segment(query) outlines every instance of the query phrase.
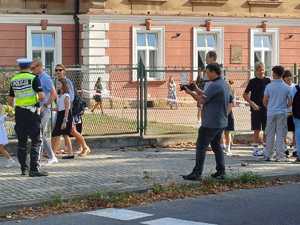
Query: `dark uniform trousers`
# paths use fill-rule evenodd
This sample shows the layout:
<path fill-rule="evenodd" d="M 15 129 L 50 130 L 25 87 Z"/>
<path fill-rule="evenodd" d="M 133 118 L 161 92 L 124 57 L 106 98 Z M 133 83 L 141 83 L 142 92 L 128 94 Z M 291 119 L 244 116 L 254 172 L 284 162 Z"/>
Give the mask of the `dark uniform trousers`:
<path fill-rule="evenodd" d="M 30 110 L 18 107 L 16 107 L 15 114 L 15 118 L 16 122 L 15 129 L 18 140 L 18 152 L 17 154 L 19 162 L 21 166 L 21 170 L 25 170 L 28 169 L 27 162 L 27 146 L 28 136 L 31 140 L 30 163 L 30 171 L 38 171 L 38 166 L 39 154 L 42 142 L 41 137 L 41 119 L 39 114 L 30 111 Z"/>

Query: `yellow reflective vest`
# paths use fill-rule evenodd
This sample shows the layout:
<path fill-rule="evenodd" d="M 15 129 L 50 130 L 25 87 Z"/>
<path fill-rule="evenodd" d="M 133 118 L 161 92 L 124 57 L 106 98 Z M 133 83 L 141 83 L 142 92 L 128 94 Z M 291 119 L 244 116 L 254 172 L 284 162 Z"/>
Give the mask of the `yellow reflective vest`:
<path fill-rule="evenodd" d="M 37 93 L 34 91 L 33 86 L 33 80 L 35 79 L 35 75 L 32 74 L 27 72 L 21 72 L 16 74 L 15 74 L 13 78 L 11 80 L 11 86 L 14 92 L 15 98 L 15 106 L 20 106 L 18 107 L 27 106 L 34 106 L 38 101 Z"/>

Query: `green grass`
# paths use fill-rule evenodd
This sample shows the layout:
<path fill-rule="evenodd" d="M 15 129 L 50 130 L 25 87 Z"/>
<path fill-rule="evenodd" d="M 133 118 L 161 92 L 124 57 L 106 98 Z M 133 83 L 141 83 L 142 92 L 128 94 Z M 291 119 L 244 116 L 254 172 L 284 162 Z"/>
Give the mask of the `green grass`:
<path fill-rule="evenodd" d="M 122 118 L 114 116 L 97 114 L 84 114 L 83 119 L 83 134 L 86 136 L 98 136 L 109 135 L 124 134 L 137 133 L 137 123 L 136 118 L 129 119 L 127 118 Z M 196 129 L 190 126 L 186 126 L 176 125 L 168 123 L 163 123 L 153 122 L 149 121 L 147 126 L 146 135 L 156 135 L 179 134 L 196 134 Z M 6 123 L 7 130 L 9 137 L 14 138 L 14 123 L 10 121 Z"/>
<path fill-rule="evenodd" d="M 97 114 L 85 114 L 83 118 L 84 128 L 83 132 L 85 136 L 102 135 L 119 134 L 128 133 L 132 133 L 137 132 L 137 124 L 136 119 L 121 118 L 113 116 Z M 192 127 L 187 126 L 183 126 L 166 123 L 159 123 L 149 121 L 147 128 L 147 134 L 152 135 L 176 134 L 182 134 L 195 133 L 196 129 Z"/>

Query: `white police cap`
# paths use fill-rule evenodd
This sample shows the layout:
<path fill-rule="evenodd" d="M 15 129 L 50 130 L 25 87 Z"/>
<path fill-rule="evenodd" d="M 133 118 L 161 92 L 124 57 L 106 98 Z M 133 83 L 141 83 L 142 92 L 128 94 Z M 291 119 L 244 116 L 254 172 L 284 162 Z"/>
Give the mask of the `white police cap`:
<path fill-rule="evenodd" d="M 21 58 L 17 59 L 17 64 L 22 67 L 30 66 L 32 62 L 32 60 L 27 58 Z"/>

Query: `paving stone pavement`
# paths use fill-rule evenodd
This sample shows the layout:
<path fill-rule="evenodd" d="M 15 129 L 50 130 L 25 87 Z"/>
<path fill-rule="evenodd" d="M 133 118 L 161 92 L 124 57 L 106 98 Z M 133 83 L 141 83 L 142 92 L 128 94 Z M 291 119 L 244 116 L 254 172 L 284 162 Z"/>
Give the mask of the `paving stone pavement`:
<path fill-rule="evenodd" d="M 42 168 L 50 173 L 50 177 L 33 178 L 20 176 L 18 168 L 7 169 L 3 167 L 5 161 L 0 158 L 0 208 L 10 207 L 46 201 L 58 196 L 67 197 L 91 193 L 98 191 L 112 191 L 135 190 L 145 189 L 155 183 L 159 183 L 164 184 L 174 182 L 183 182 L 181 175 L 189 173 L 193 167 L 194 163 L 195 154 L 194 150 L 155 149 L 147 149 L 140 151 L 131 148 L 123 150 L 103 149 L 95 151 L 95 153 L 84 158 L 77 158 L 74 160 L 62 160 L 57 164 Z M 241 172 L 250 171 L 266 176 L 275 175 L 286 175 L 299 173 L 300 169 L 300 164 L 296 164 L 292 162 L 277 163 L 273 162 L 266 162 L 251 156 L 251 152 L 249 148 L 236 147 L 233 151 L 234 156 L 230 157 L 226 157 L 227 173 L 239 175 Z M 204 176 L 214 172 L 214 157 L 210 152 L 206 160 Z M 248 166 L 242 166 L 241 162 L 247 162 Z"/>

